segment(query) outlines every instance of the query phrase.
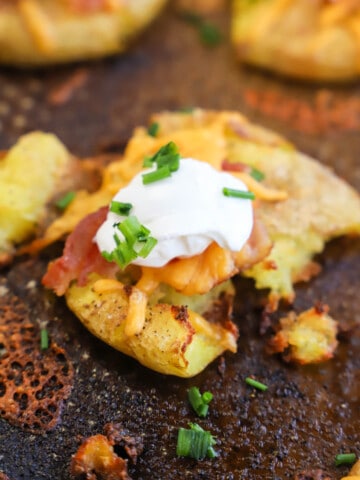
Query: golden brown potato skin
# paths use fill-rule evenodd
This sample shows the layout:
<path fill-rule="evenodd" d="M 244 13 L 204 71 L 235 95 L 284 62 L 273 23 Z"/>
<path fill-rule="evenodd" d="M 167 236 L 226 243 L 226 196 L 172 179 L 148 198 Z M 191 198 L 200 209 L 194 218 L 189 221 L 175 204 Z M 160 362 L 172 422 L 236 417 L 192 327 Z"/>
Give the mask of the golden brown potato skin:
<path fill-rule="evenodd" d="M 202 371 L 207 365 L 227 349 L 236 351 L 236 340 L 237 334 L 235 326 L 229 321 L 229 329 L 220 324 L 209 324 L 209 328 L 205 330 L 198 328 L 198 323 L 195 318 L 200 316 L 184 306 L 175 306 L 161 303 L 146 306 L 145 322 L 140 333 L 135 335 L 127 336 L 125 331 L 126 325 L 126 319 L 129 309 L 129 298 L 134 288 L 124 285 L 119 289 L 106 291 L 99 293 L 96 288 L 96 282 L 101 278 L 92 275 L 86 285 L 79 287 L 76 283 L 72 284 L 66 293 L 66 300 L 69 307 L 91 333 L 125 354 L 137 359 L 140 363 L 158 372 L 183 377 L 191 377 Z"/>
<path fill-rule="evenodd" d="M 80 12 L 72 10 L 66 3 L 58 0 L 18 0 L 14 1 L 0 0 L 0 63 L 22 67 L 37 66 L 97 58 L 122 52 L 127 48 L 129 41 L 143 29 L 160 11 L 167 0 L 130 0 L 124 3 L 119 8 Z"/>
<path fill-rule="evenodd" d="M 309 0 L 233 0 L 232 39 L 238 57 L 241 61 L 285 75 L 305 80 L 340 82 L 354 79 L 360 75 L 360 64 L 359 60 L 360 48 L 360 4 L 353 0 L 341 0 L 337 2 L 329 2 Z"/>

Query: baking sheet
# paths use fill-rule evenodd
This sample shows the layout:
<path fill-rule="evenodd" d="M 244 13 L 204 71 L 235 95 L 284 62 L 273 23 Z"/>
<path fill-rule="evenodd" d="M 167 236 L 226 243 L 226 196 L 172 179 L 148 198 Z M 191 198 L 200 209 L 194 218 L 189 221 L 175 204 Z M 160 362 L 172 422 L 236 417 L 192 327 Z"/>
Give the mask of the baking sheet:
<path fill-rule="evenodd" d="M 360 455 L 359 388 L 359 328 L 343 336 L 334 359 L 319 366 L 301 367 L 287 365 L 278 357 L 265 354 L 266 337 L 259 334 L 262 315 L 261 294 L 255 293 L 249 280 L 237 279 L 239 293 L 235 308 L 235 320 L 241 330 L 237 355 L 227 354 L 193 379 L 184 380 L 153 373 L 93 338 L 68 311 L 61 300 L 50 306 L 44 291 L 25 288 L 31 280 L 39 281 L 47 263 L 44 259 L 35 262 L 22 260 L 2 274 L 13 291 L 29 305 L 33 320 L 41 316 L 51 320 L 48 326 L 50 336 L 67 351 L 75 370 L 73 390 L 63 409 L 60 423 L 53 431 L 40 435 L 25 432 L 0 419 L 0 469 L 13 480 L 69 479 L 69 463 L 82 438 L 102 432 L 106 422 L 119 422 L 135 435 L 142 435 L 145 448 L 136 465 L 128 465 L 132 479 L 292 479 L 301 472 L 327 472 L 331 479 L 341 478 L 349 467 L 334 467 L 336 453 L 351 451 Z M 54 68 L 44 71 L 20 72 L 0 69 L 0 148 L 5 149 L 14 143 L 20 134 L 36 129 L 55 132 L 74 154 L 85 156 L 103 151 L 122 150 L 135 125 L 146 124 L 151 112 L 195 106 L 207 108 L 240 110 L 251 119 L 284 135 L 300 149 L 330 166 L 360 191 L 360 85 L 355 83 L 343 87 L 306 85 L 278 78 L 257 70 L 241 67 L 236 63 L 227 39 L 229 12 L 220 12 L 210 19 L 223 31 L 224 41 L 214 49 L 202 45 L 195 28 L 178 16 L 171 6 L 124 56 L 93 63 Z M 346 328 L 360 323 L 360 241 L 338 240 L 329 245 L 319 259 L 323 269 L 319 276 L 308 284 L 297 286 L 295 308 L 298 312 L 321 300 L 329 305 L 333 316 Z M 216 436 L 219 456 L 212 460 L 196 461 L 175 457 L 177 429 L 197 420 L 187 404 L 186 390 L 193 385 L 214 394 L 210 415 L 200 424 Z M 246 386 L 244 379 L 250 375 L 265 379 L 269 387 L 268 392 L 257 392 Z M 278 95 L 278 108 L 296 102 L 293 115 L 265 105 L 268 93 Z M 325 93 L 331 105 L 319 111 L 318 100 Z M 299 119 L 304 104 L 312 114 L 307 119 Z M 351 114 L 354 122 L 345 121 Z"/>

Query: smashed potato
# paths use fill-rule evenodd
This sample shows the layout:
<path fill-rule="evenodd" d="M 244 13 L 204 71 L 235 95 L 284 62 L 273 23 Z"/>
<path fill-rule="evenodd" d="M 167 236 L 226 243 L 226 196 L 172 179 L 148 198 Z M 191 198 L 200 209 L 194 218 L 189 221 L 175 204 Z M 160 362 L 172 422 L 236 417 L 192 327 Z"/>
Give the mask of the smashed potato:
<path fill-rule="evenodd" d="M 328 308 L 325 306 L 318 306 L 310 309 L 298 315 L 291 311 L 288 316 L 280 320 L 279 330 L 271 340 L 269 345 L 271 353 L 284 353 L 284 357 L 287 361 L 305 365 L 303 364 L 319 363 L 332 358 L 338 343 L 336 338 L 338 330 L 337 322 L 327 314 Z"/>
<path fill-rule="evenodd" d="M 124 2 L 120 0 L 100 0 L 96 2 L 89 0 L 69 0 L 65 1 L 57 0 L 0 0 L 0 63 L 19 66 L 35 66 L 96 58 L 124 51 L 132 38 L 142 30 L 159 12 L 167 0 L 131 0 Z"/>
<path fill-rule="evenodd" d="M 162 112 L 150 120 L 158 126 L 156 136 L 151 135 L 146 128 L 138 128 L 129 142 L 122 160 L 114 162 L 105 169 L 101 188 L 93 194 L 81 191 L 64 214 L 49 227 L 43 239 L 29 247 L 29 251 L 35 251 L 69 233 L 63 256 L 51 265 L 43 280 L 44 285 L 61 295 L 65 294 L 68 305 L 91 332 L 111 345 L 157 371 L 186 377 L 194 375 L 225 350 L 236 351 L 237 332 L 222 301 L 229 296 L 226 287 L 223 295 L 206 297 L 238 272 L 254 279 L 257 287 L 270 289 L 269 303 L 274 309 L 280 297 L 292 301 L 294 297 L 293 282 L 308 279 L 319 270 L 312 260 L 315 254 L 321 252 L 326 241 L 335 236 L 360 233 L 360 201 L 358 193 L 328 169 L 296 150 L 284 139 L 272 132 L 252 124 L 238 113 L 195 110 L 190 113 Z M 144 267 L 126 270 L 121 275 L 115 263 L 106 262 L 100 255 L 92 240 L 97 230 L 106 217 L 106 211 L 97 209 L 109 203 L 118 190 L 124 187 L 142 169 L 143 159 L 171 141 L 177 145 L 183 157 L 192 157 L 211 164 L 215 169 L 225 170 L 242 179 L 255 194 L 255 226 L 250 238 L 240 252 L 229 252 L 212 243 L 202 255 L 173 261 L 161 268 Z M 208 315 L 189 306 L 197 295 L 210 313 L 215 300 L 220 316 Z M 250 175 L 253 170 L 265 176 L 261 182 Z M 171 294 L 163 296 L 159 291 L 165 286 Z"/>
<path fill-rule="evenodd" d="M 153 116 L 150 123 L 157 123 L 159 127 L 156 137 L 149 135 L 146 128 L 138 128 L 129 142 L 122 160 L 114 162 L 105 169 L 101 189 L 93 194 L 81 191 L 62 217 L 57 220 L 50 226 L 42 240 L 34 246 L 34 250 L 52 242 L 71 232 L 79 221 L 87 214 L 108 203 L 119 188 L 124 187 L 141 169 L 144 155 L 153 154 L 164 144 L 172 140 L 177 144 L 182 155 L 206 161 L 219 170 L 227 170 L 238 176 L 253 168 L 261 172 L 265 178 L 261 183 L 255 182 L 248 187 L 257 194 L 257 215 L 266 228 L 274 246 L 267 258 L 243 272 L 247 276 L 255 279 L 257 289 L 270 289 L 270 300 L 275 308 L 279 299 L 283 298 L 292 303 L 294 296 L 294 282 L 305 281 L 320 270 L 313 260 L 314 255 L 322 251 L 326 241 L 341 235 L 360 235 L 360 199 L 358 193 L 330 170 L 306 155 L 299 152 L 287 141 L 275 133 L 251 123 L 239 113 L 195 110 L 190 113 L 163 112 Z"/>
<path fill-rule="evenodd" d="M 334 2 L 327 0 L 312 1 L 306 0 L 233 0 L 232 40 L 238 56 L 241 61 L 296 78 L 321 81 L 341 81 L 354 79 L 360 75 L 360 64 L 358 60 L 360 53 L 360 3 L 356 0 L 341 0 Z"/>
<path fill-rule="evenodd" d="M 60 188 L 60 182 L 68 172 L 71 161 L 70 154 L 54 135 L 37 132 L 22 137 L 15 146 L 6 153 L 0 160 L 0 265 L 7 262 L 11 257 L 14 251 L 14 244 L 22 242 L 33 233 L 45 214 L 46 204 Z"/>

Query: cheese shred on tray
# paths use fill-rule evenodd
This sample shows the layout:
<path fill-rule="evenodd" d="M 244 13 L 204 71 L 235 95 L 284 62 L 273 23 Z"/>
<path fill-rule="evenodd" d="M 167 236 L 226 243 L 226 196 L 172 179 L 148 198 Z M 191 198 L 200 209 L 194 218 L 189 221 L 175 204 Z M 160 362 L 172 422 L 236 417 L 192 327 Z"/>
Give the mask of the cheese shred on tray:
<path fill-rule="evenodd" d="M 33 253 L 68 234 L 62 257 L 51 263 L 42 283 L 59 295 L 65 295 L 68 306 L 91 332 L 110 345 L 158 372 L 185 377 L 194 376 L 225 351 L 236 352 L 238 329 L 231 317 L 234 289 L 230 279 L 237 274 L 253 277 L 257 288 L 267 289 L 270 308 L 275 308 L 282 297 L 291 303 L 294 298 L 293 282 L 308 279 L 319 270 L 313 262 L 313 256 L 321 251 L 326 241 L 339 235 L 360 233 L 360 202 L 358 193 L 329 170 L 296 150 L 285 140 L 274 133 L 252 124 L 236 112 L 216 112 L 196 110 L 189 113 L 164 112 L 154 116 L 151 123 L 157 128 L 137 128 L 122 157 L 105 167 L 101 189 L 91 194 L 80 190 L 62 216 L 48 228 L 43 237 L 28 246 L 27 252 Z"/>

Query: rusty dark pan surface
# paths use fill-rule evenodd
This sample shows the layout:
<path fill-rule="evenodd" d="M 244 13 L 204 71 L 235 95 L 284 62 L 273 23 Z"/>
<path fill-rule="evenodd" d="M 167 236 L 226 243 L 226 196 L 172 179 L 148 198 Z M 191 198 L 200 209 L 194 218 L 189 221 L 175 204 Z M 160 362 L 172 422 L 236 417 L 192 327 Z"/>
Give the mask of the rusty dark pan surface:
<path fill-rule="evenodd" d="M 0 469 L 13 480 L 69 479 L 69 464 L 81 438 L 102 432 L 106 422 L 120 422 L 135 435 L 143 435 L 145 448 L 136 465 L 128 468 L 134 480 L 149 479 L 293 479 L 299 472 L 321 469 L 333 480 L 339 479 L 348 472 L 348 467 L 334 467 L 334 458 L 337 453 L 350 451 L 360 455 L 360 383 L 359 329 L 342 339 L 334 359 L 318 366 L 304 367 L 286 365 L 278 356 L 268 356 L 265 352 L 266 337 L 259 334 L 261 318 L 260 294 L 254 292 L 251 281 L 239 279 L 235 318 L 241 332 L 238 353 L 216 361 L 194 379 L 184 380 L 153 373 L 93 338 L 67 310 L 62 299 L 49 306 L 45 293 L 39 288 L 34 291 L 27 288 L 29 280 L 39 281 L 46 267 L 46 257 L 33 262 L 21 261 L 5 272 L 9 287 L 27 303 L 34 319 L 40 316 L 49 321 L 48 329 L 52 339 L 65 348 L 75 368 L 75 381 L 71 395 L 64 405 L 60 423 L 53 431 L 41 435 L 31 434 L 0 420 Z M 360 99 L 360 84 L 354 84 L 342 87 L 302 85 L 276 78 L 254 70 L 239 68 L 226 41 L 214 49 L 203 47 L 193 27 L 178 18 L 170 8 L 127 54 L 116 59 L 37 72 L 0 71 L 0 149 L 8 148 L 22 133 L 35 129 L 55 132 L 73 153 L 83 156 L 105 150 L 122 148 L 136 125 L 145 123 L 153 111 L 191 106 L 240 110 L 252 119 L 285 135 L 302 150 L 330 166 L 360 191 L 360 128 L 345 129 L 341 125 L 304 134 L 295 124 L 261 112 L 246 101 L 246 91 L 264 92 L 272 89 L 311 105 L 320 89 L 325 88 L 343 101 Z M 330 305 L 332 315 L 345 327 L 360 322 L 360 241 L 338 240 L 329 245 L 319 259 L 323 268 L 319 276 L 308 284 L 297 286 L 296 311 L 308 308 L 320 300 Z M 200 424 L 217 437 L 218 458 L 199 462 L 175 457 L 177 429 L 197 420 L 187 403 L 186 390 L 193 385 L 214 394 L 210 415 Z M 79 69 L 84 83 L 74 90 L 71 100 L 62 104 L 49 101 L 60 86 Z M 254 391 L 243 382 L 249 374 L 264 379 L 269 386 L 268 392 Z M 226 35 L 229 17 L 223 14 L 212 19 Z"/>

